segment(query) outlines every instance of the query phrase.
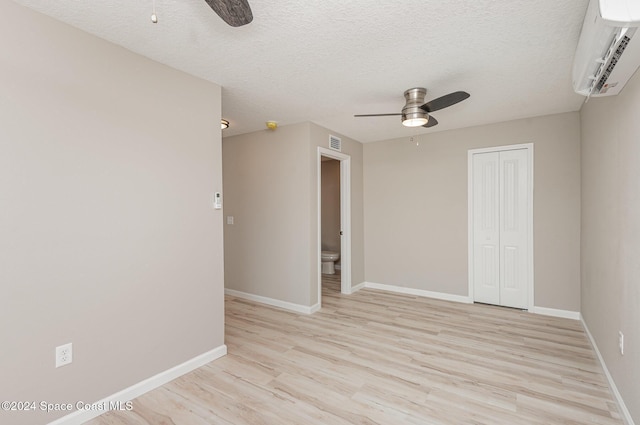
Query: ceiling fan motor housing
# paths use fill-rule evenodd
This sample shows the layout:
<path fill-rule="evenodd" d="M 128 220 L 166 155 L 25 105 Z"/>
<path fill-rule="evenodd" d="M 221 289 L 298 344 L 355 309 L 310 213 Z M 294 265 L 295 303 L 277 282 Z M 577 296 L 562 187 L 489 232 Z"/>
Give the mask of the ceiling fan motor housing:
<path fill-rule="evenodd" d="M 404 96 L 406 100 L 406 103 L 402 110 L 402 119 L 403 123 L 408 122 L 415 122 L 415 124 L 410 126 L 420 126 L 426 124 L 429 118 L 429 116 L 425 110 L 421 109 L 421 106 L 425 103 L 424 101 L 427 91 L 425 88 L 418 87 L 409 89 L 404 92 Z"/>

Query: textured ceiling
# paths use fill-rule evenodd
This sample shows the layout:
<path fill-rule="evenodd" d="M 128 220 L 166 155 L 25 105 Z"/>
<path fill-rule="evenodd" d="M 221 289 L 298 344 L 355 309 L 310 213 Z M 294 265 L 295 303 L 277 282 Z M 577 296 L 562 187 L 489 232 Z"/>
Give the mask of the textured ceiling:
<path fill-rule="evenodd" d="M 384 1 L 362 0 L 249 0 L 255 18 L 251 24 L 236 29 L 226 25 L 203 0 L 155 0 L 159 24 L 150 23 L 153 0 L 16 0 L 22 4 L 160 62 L 221 85 L 223 115 L 232 125 L 223 133 L 224 137 L 264 129 L 266 120 L 275 120 L 281 125 L 311 121 L 363 143 L 527 117 L 578 110 L 585 99 L 573 93 L 571 86 L 571 65 L 588 0 L 392 0 Z M 427 101 L 456 90 L 464 90 L 472 94 L 469 100 L 433 114 L 441 124 L 432 128 L 410 129 L 402 126 L 399 117 L 353 118 L 354 114 L 399 112 L 404 104 L 403 90 L 416 86 L 427 87 Z"/>

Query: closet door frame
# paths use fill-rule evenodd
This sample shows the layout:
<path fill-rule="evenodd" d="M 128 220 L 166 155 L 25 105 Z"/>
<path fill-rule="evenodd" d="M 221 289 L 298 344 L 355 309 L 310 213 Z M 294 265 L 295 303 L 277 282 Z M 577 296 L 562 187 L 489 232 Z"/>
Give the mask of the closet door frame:
<path fill-rule="evenodd" d="M 528 143 L 524 144 L 500 146 L 485 148 L 468 150 L 468 292 L 470 301 L 475 302 L 474 291 L 474 219 L 473 213 L 474 209 L 473 199 L 473 156 L 477 154 L 493 152 L 499 152 L 515 150 L 527 150 L 527 195 L 528 199 L 527 218 L 527 236 L 528 266 L 527 283 L 528 293 L 527 297 L 528 311 L 534 312 L 534 266 L 533 243 L 533 201 L 534 179 L 534 148 L 533 143 Z"/>

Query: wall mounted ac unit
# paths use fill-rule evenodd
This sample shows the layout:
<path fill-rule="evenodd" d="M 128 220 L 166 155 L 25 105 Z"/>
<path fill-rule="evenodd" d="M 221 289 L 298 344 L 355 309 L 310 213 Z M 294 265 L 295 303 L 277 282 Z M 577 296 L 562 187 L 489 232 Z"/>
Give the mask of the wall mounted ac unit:
<path fill-rule="evenodd" d="M 640 65 L 640 4 L 639 0 L 590 0 L 584 21 L 573 64 L 573 87 L 576 92 L 585 96 L 605 96 L 618 94 Z"/>

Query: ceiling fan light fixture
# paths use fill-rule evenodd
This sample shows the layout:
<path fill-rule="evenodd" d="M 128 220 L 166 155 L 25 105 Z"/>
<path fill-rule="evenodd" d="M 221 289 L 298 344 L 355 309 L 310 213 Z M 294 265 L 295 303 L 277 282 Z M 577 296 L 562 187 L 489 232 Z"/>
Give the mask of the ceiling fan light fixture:
<path fill-rule="evenodd" d="M 221 119 L 221 129 L 223 130 L 228 128 L 229 126 L 229 121 L 224 119 Z"/>
<path fill-rule="evenodd" d="M 402 124 L 407 127 L 413 127 L 424 126 L 429 121 L 429 116 L 426 112 L 419 108 L 413 106 L 403 108 L 402 115 Z"/>
<path fill-rule="evenodd" d="M 416 127 L 425 125 L 428 121 L 428 116 L 421 116 L 413 117 L 403 116 L 402 124 L 407 127 Z"/>

